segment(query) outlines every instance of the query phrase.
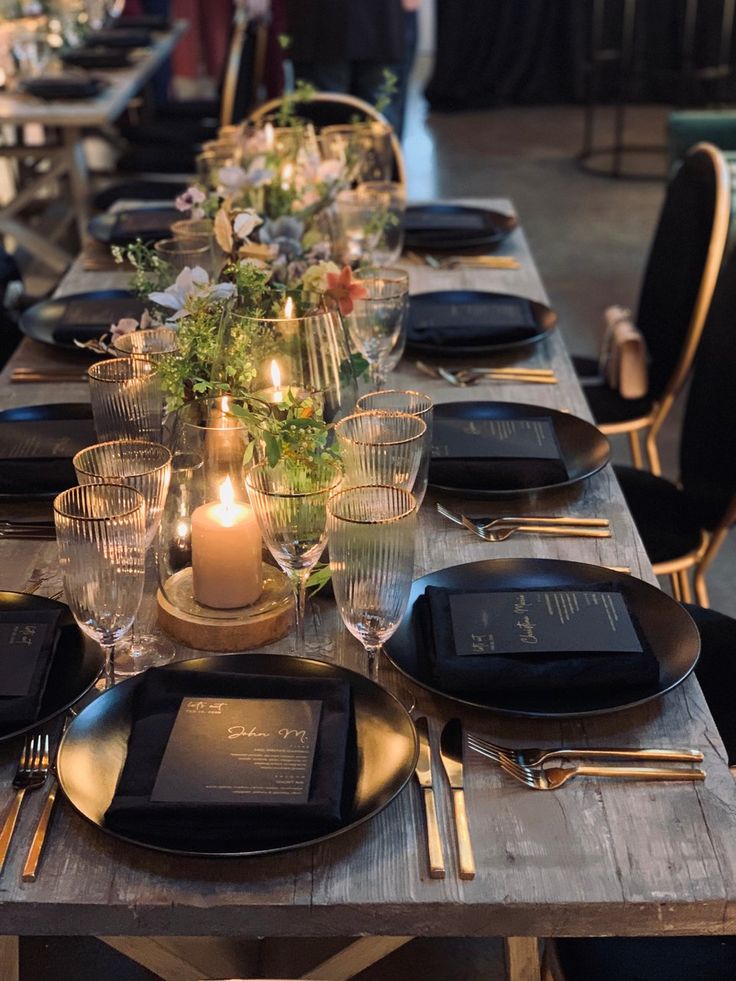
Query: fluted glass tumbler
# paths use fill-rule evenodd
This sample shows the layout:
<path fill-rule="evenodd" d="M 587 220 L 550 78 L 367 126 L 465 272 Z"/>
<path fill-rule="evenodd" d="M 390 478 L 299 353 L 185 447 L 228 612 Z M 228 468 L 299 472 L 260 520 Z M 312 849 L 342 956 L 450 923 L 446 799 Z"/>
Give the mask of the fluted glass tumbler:
<path fill-rule="evenodd" d="M 407 413 L 371 411 L 356 413 L 341 420 L 335 426 L 335 435 L 345 471 L 345 485 L 354 486 L 375 484 L 393 485 L 408 491 L 412 489 L 420 467 L 427 427 L 421 419 Z"/>
<path fill-rule="evenodd" d="M 432 425 L 433 421 L 433 401 L 428 395 L 412 390 L 383 390 L 365 394 L 358 399 L 355 407 L 361 411 L 376 411 L 406 413 L 415 416 L 423 421 L 427 428 L 423 441 L 420 465 L 411 490 L 417 502 L 417 509 L 421 506 L 427 489 L 429 465 L 431 457 Z"/>
<path fill-rule="evenodd" d="M 145 563 L 145 502 L 140 492 L 121 484 L 91 484 L 71 488 L 54 498 L 54 513 L 59 561 L 68 605 L 81 630 L 100 644 L 105 653 L 105 689 L 115 684 L 115 646 L 131 627 L 142 599 Z"/>
<path fill-rule="evenodd" d="M 156 442 L 161 442 L 163 418 L 163 395 L 160 377 L 153 363 L 140 357 L 121 357 L 95 363 L 88 370 L 91 403 L 96 432 L 100 441 L 119 439 L 139 439 Z"/>
<path fill-rule="evenodd" d="M 167 495 L 171 474 L 171 453 L 164 445 L 137 440 L 116 440 L 87 447 L 75 455 L 73 462 L 79 485 L 107 482 L 121 482 L 140 492 L 145 502 L 145 534 L 146 546 L 149 550 L 157 535 Z M 137 632 L 134 625 L 129 642 L 119 645 L 116 654 L 116 672 L 121 676 L 139 673 L 149 667 L 159 666 L 172 660 L 175 654 L 174 646 L 165 638 Z"/>
<path fill-rule="evenodd" d="M 394 634 L 406 611 L 413 576 L 416 504 L 412 495 L 406 491 L 391 486 L 361 486 L 338 491 L 329 501 L 327 527 L 333 589 L 339 610 L 346 627 L 362 644 L 368 656 L 370 676 L 376 678 L 381 645 Z"/>
<path fill-rule="evenodd" d="M 327 501 L 340 485 L 342 478 L 342 469 L 336 461 L 316 461 L 307 467 L 288 461 L 281 461 L 274 467 L 259 463 L 246 473 L 246 484 L 250 502 L 253 507 L 265 542 L 273 557 L 291 581 L 296 603 L 296 653 L 303 654 L 305 645 L 304 626 L 306 583 L 311 571 L 318 561 L 326 544 Z"/>
<path fill-rule="evenodd" d="M 117 356 L 138 356 L 155 363 L 167 355 L 176 352 L 178 332 L 172 328 L 163 327 L 132 331 L 117 337 L 113 340 L 112 346 Z"/>

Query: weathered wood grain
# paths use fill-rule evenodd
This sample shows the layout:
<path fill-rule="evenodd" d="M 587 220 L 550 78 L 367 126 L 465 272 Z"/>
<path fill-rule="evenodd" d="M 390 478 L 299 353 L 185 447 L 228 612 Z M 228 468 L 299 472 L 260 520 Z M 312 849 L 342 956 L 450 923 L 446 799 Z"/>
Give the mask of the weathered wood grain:
<path fill-rule="evenodd" d="M 468 755 L 466 795 L 478 869 L 476 880 L 461 883 L 456 873 L 449 795 L 437 767 L 437 799 L 441 831 L 447 844 L 448 876 L 432 881 L 427 870 L 422 806 L 418 788 L 412 785 L 374 821 L 323 845 L 270 858 L 234 861 L 178 859 L 120 843 L 87 824 L 61 801 L 37 882 L 20 883 L 20 867 L 43 798 L 29 800 L 9 864 L 0 883 L 0 924 L 3 932 L 148 936 L 262 935 L 501 936 L 519 937 L 609 934 L 727 933 L 736 931 L 736 791 L 717 732 L 695 680 L 691 679 L 659 702 L 609 716 L 562 722 L 510 719 L 479 711 L 462 711 L 467 726 L 500 742 L 541 745 L 568 743 L 694 746 L 705 752 L 705 784 L 639 784 L 577 780 L 557 794 L 530 793 L 476 755 Z M 542 513 L 578 513 L 610 517 L 613 538 L 585 541 L 517 537 L 491 546 L 439 517 L 431 493 L 421 511 L 415 574 L 488 557 L 533 556 L 630 566 L 634 575 L 656 582 L 613 475 L 608 468 L 579 488 L 540 498 L 533 506 Z M 485 398 L 531 402 L 588 414 L 559 332 L 529 352 L 528 365 L 553 365 L 560 379 L 558 387 L 493 384 L 458 390 L 423 377 L 408 358 L 392 378 L 392 385 L 419 387 L 439 401 Z M 411 267 L 413 290 L 462 285 L 506 290 L 545 300 L 545 293 L 520 230 L 502 248 L 522 260 L 521 271 L 441 271 Z M 0 589 L 29 589 L 52 596 L 60 590 L 52 544 L 0 542 Z M 306 629 L 310 655 L 364 670 L 364 655 L 340 624 L 331 600 L 312 602 Z M 11 385 L 0 382 L 2 405 L 86 398 L 85 385 Z M 418 711 L 428 715 L 436 745 L 442 722 L 459 711 L 453 702 L 413 689 Z M 62 285 L 63 293 L 123 284 L 117 274 L 84 273 L 75 267 Z M 18 746 L 0 744 L 0 787 L 9 787 Z M 381 678 L 401 696 L 411 686 L 384 664 Z M 268 649 L 288 653 L 288 639 Z M 497 510 L 508 513 L 518 505 L 507 504 Z"/>

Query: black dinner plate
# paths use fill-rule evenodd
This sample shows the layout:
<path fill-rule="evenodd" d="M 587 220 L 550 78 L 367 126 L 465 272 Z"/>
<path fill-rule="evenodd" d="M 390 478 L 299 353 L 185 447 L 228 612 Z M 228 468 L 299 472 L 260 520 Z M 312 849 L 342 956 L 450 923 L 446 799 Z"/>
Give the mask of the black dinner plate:
<path fill-rule="evenodd" d="M 9 408 L 0 412 L 0 426 L 23 421 L 66 420 L 80 420 L 89 423 L 89 446 L 97 442 L 90 403 L 53 403 Z M 26 482 L 19 483 L 16 493 L 0 492 L 0 500 L 51 501 L 59 492 L 76 485 L 77 479 L 70 459 L 59 458 L 58 463 L 59 485 L 52 491 L 34 492 Z M 32 473 L 32 462 L 28 460 L 28 474 Z"/>
<path fill-rule="evenodd" d="M 684 608 L 658 588 L 632 576 L 590 564 L 546 559 L 496 559 L 476 562 L 442 569 L 416 580 L 412 586 L 407 612 L 395 634 L 384 646 L 387 656 L 399 670 L 424 688 L 466 705 L 483 708 L 510 715 L 547 718 L 560 718 L 602 714 L 622 710 L 658 698 L 678 685 L 693 671 L 700 652 L 700 637 L 695 623 Z M 490 589 L 574 588 L 614 582 L 621 590 L 628 607 L 638 623 L 659 663 L 660 675 L 658 684 L 623 689 L 607 688 L 584 691 L 511 692 L 507 691 L 478 695 L 478 700 L 464 699 L 437 689 L 426 660 L 420 657 L 414 637 L 413 605 L 428 586 L 475 589 L 486 586 Z"/>
<path fill-rule="evenodd" d="M 317 843 L 348 831 L 379 813 L 404 787 L 413 773 L 418 753 L 417 740 L 411 720 L 403 707 L 390 693 L 365 677 L 341 667 L 312 659 L 261 653 L 250 653 L 198 658 L 174 664 L 172 668 L 183 671 L 200 672 L 223 670 L 254 674 L 297 676 L 305 678 L 336 678 L 347 681 L 352 687 L 357 732 L 358 770 L 355 794 L 350 813 L 342 827 L 326 835 L 307 840 L 300 836 L 298 828 L 278 845 L 265 849 L 250 849 L 246 840 L 241 851 L 226 852 L 164 848 L 147 840 L 144 826 L 136 838 L 119 835 L 104 826 L 104 815 L 112 799 L 125 759 L 130 730 L 132 698 L 141 676 L 131 678 L 106 692 L 80 714 L 69 727 L 58 754 L 58 775 L 65 794 L 80 814 L 114 837 L 157 850 L 192 855 L 240 857 L 284 851 Z"/>
<path fill-rule="evenodd" d="M 452 485 L 432 483 L 430 470 L 430 484 L 437 490 L 469 499 L 503 499 L 524 497 L 543 492 L 559 490 L 571 486 L 588 478 L 603 468 L 610 461 L 610 442 L 593 424 L 570 414 L 542 406 L 522 403 L 469 401 L 436 404 L 434 408 L 434 419 L 447 418 L 470 420 L 488 419 L 495 420 L 545 417 L 551 420 L 559 446 L 560 455 L 568 474 L 568 480 L 553 484 L 519 489 L 470 489 L 463 486 L 463 468 L 460 460 L 457 465 L 458 483 Z"/>
<path fill-rule="evenodd" d="M 40 342 L 68 349 L 78 350 L 74 343 L 75 339 L 82 342 L 98 338 L 110 328 L 111 324 L 124 317 L 131 317 L 139 320 L 145 308 L 144 302 L 128 290 L 114 289 L 72 295 L 41 301 L 24 312 L 20 320 L 21 331 L 26 335 Z"/>
<path fill-rule="evenodd" d="M 126 27 L 118 29 L 104 29 L 96 31 L 89 35 L 85 42 L 85 47 L 136 48 L 147 47 L 153 43 L 153 39 L 149 31 L 142 29 L 130 29 Z"/>
<path fill-rule="evenodd" d="M 131 63 L 128 51 L 111 49 L 106 47 L 96 47 L 94 48 L 81 48 L 73 49 L 61 53 L 60 58 L 66 64 L 86 69 L 113 69 L 129 67 Z"/>
<path fill-rule="evenodd" d="M 35 97 L 46 100 L 72 100 L 94 98 L 108 86 L 105 80 L 92 76 L 77 74 L 60 74 L 41 78 L 34 78 L 25 80 L 20 83 L 21 90 Z"/>
<path fill-rule="evenodd" d="M 457 250 L 482 247 L 491 249 L 498 245 L 518 224 L 515 216 L 481 208 L 447 204 L 419 204 L 407 207 L 403 221 L 405 247 L 409 249 L 442 250 Z"/>
<path fill-rule="evenodd" d="M 133 243 L 139 238 L 146 242 L 152 242 L 170 237 L 171 224 L 182 218 L 182 213 L 173 208 L 161 208 L 156 206 L 112 213 L 106 213 L 93 217 L 88 224 L 88 231 L 93 238 L 104 244 L 124 246 Z"/>
<path fill-rule="evenodd" d="M 410 299 L 407 339 L 407 348 L 415 353 L 442 357 L 492 354 L 537 343 L 549 335 L 556 326 L 558 316 L 551 308 L 539 302 L 508 294 L 471 290 L 449 290 L 436 292 L 413 294 Z M 468 341 L 451 341 L 452 333 L 470 327 L 488 327 L 487 335 Z M 421 327 L 444 331 L 448 334 L 448 340 L 440 343 L 422 336 Z M 514 322 L 518 313 L 518 322 Z"/>
<path fill-rule="evenodd" d="M 67 710 L 88 692 L 100 675 L 104 664 L 104 658 L 100 648 L 81 632 L 67 606 L 57 601 L 36 595 L 11 592 L 0 592 L 0 610 L 9 611 L 58 609 L 62 611 L 60 623 L 60 636 L 49 674 L 38 718 L 35 722 L 22 728 L 9 729 L 0 727 L 0 741 L 8 740 L 25 732 L 37 729 Z"/>

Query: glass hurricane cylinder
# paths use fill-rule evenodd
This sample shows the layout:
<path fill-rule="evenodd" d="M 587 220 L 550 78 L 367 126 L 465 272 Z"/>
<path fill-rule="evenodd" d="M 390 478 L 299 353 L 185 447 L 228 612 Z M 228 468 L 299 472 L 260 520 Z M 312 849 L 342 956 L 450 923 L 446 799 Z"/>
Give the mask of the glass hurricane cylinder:
<path fill-rule="evenodd" d="M 390 125 L 370 120 L 362 122 L 327 126 L 321 129 L 319 140 L 323 159 L 337 159 L 345 166 L 351 180 L 360 182 L 371 181 L 390 181 L 393 175 L 393 152 Z"/>
<path fill-rule="evenodd" d="M 368 393 L 358 398 L 356 408 L 363 412 L 375 411 L 405 413 L 415 416 L 423 421 L 427 428 L 422 443 L 422 453 L 418 471 L 411 489 L 417 504 L 417 509 L 421 506 L 426 492 L 431 454 L 433 414 L 433 401 L 428 395 L 412 390 L 385 390 Z"/>
<path fill-rule="evenodd" d="M 142 598 L 144 578 L 145 536 L 145 501 L 139 492 L 125 485 L 91 484 L 72 488 L 57 496 L 54 502 L 54 513 L 59 560 L 67 602 L 81 630 L 100 644 L 105 651 L 105 689 L 115 684 L 115 646 L 132 626 Z"/>
<path fill-rule="evenodd" d="M 369 411 L 354 414 L 338 422 L 335 427 L 336 440 L 344 466 L 346 485 L 393 485 L 408 491 L 413 487 L 421 462 L 427 428 L 422 420 L 408 413 Z"/>
<path fill-rule="evenodd" d="M 88 370 L 91 402 L 95 427 L 99 440 L 104 441 L 116 439 L 142 439 L 155 442 L 161 442 L 163 419 L 163 395 L 160 377 L 153 363 L 140 357 L 120 357 L 94 363 Z"/>
<path fill-rule="evenodd" d="M 338 491 L 329 500 L 327 526 L 333 589 L 340 614 L 346 627 L 360 641 L 368 655 L 369 673 L 376 678 L 381 646 L 396 630 L 406 611 L 413 573 L 416 520 L 416 505 L 412 494 L 395 487 L 381 486 L 362 486 Z"/>

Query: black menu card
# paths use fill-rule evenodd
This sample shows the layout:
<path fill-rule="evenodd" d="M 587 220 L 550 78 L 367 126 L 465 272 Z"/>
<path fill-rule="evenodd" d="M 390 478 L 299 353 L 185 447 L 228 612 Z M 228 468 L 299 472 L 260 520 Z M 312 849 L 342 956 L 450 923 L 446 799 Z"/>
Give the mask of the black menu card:
<path fill-rule="evenodd" d="M 172 668 L 150 669 L 141 680 L 134 694 L 128 752 L 116 791 L 105 817 L 106 826 L 121 834 L 162 846 L 188 851 L 251 851 L 309 840 L 336 829 L 350 817 L 358 765 L 350 684 L 341 679 L 191 671 Z"/>
<path fill-rule="evenodd" d="M 0 612 L 0 726 L 6 729 L 32 724 L 37 718 L 56 647 L 61 611 L 53 609 L 38 609 L 34 610 L 8 610 Z"/>
<path fill-rule="evenodd" d="M 62 325 L 68 325 L 73 327 L 94 328 L 101 334 L 108 331 L 111 325 L 124 318 L 131 318 L 140 319 L 144 306 L 141 300 L 131 295 L 119 297 L 97 297 L 93 296 L 71 300 L 67 303 L 59 322 Z"/>
<path fill-rule="evenodd" d="M 92 419 L 35 419 L 31 420 L 10 420 L 0 423 L 0 494 L 53 494 L 77 484 L 71 459 L 79 450 L 97 441 Z"/>
<path fill-rule="evenodd" d="M 182 218 L 181 213 L 174 209 L 164 208 L 160 209 L 152 208 L 143 208 L 135 210 L 121 212 L 117 214 L 113 229 L 113 237 L 122 236 L 130 238 L 147 233 L 155 233 L 155 237 L 168 237 L 172 223 Z"/>
<path fill-rule="evenodd" d="M 276 802 L 305 804 L 308 799 L 318 726 L 323 703 L 313 700 L 184 698 L 180 706 L 151 795 L 152 801 L 269 803 Z"/>
<path fill-rule="evenodd" d="M 413 343 L 437 346 L 480 346 L 521 343 L 539 334 L 540 330 L 532 304 L 528 299 L 512 295 L 474 292 L 418 294 L 410 299 L 408 338 Z"/>
<path fill-rule="evenodd" d="M 561 483 L 567 479 L 567 470 L 562 459 L 554 426 L 550 418 L 545 416 L 508 419 L 452 417 L 436 413 L 433 425 L 432 450 L 429 479 L 431 483 L 449 486 L 462 486 L 471 489 L 522 489 Z"/>
<path fill-rule="evenodd" d="M 624 595 L 610 583 L 591 587 L 468 591 L 429 587 L 414 606 L 415 623 L 420 654 L 427 658 L 437 685 L 450 692 L 472 694 L 473 690 L 590 688 L 655 684 L 659 677 L 658 663 L 626 603 Z"/>

